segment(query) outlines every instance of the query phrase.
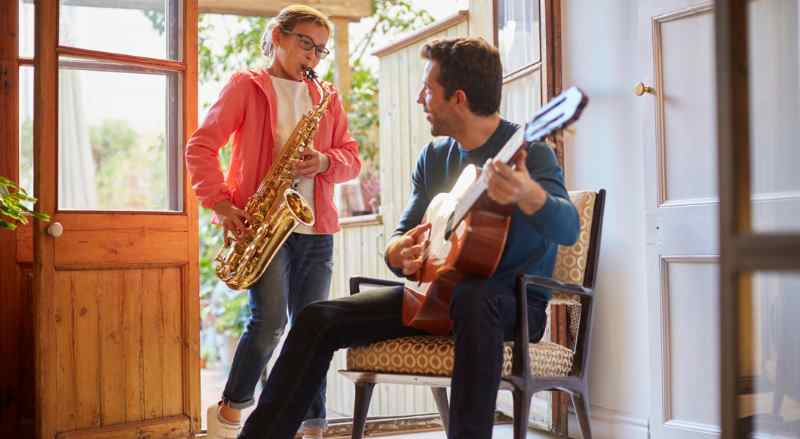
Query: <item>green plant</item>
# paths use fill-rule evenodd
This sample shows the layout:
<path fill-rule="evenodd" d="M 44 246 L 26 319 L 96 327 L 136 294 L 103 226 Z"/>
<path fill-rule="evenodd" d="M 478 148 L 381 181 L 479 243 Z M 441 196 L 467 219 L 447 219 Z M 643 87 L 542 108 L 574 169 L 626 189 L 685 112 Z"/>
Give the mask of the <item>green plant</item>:
<path fill-rule="evenodd" d="M 19 225 L 28 223 L 28 218 L 32 217 L 40 220 L 49 221 L 49 216 L 43 213 L 34 211 L 31 206 L 36 202 L 36 198 L 31 196 L 22 188 L 12 181 L 4 177 L 0 176 L 0 228 L 14 230 Z"/>
<path fill-rule="evenodd" d="M 217 287 L 214 291 L 213 298 L 211 302 L 210 311 L 213 316 L 213 326 L 218 333 L 237 338 L 241 336 L 250 314 L 248 306 L 249 296 L 246 292 L 239 292 L 228 289 L 222 282 L 218 282 Z"/>

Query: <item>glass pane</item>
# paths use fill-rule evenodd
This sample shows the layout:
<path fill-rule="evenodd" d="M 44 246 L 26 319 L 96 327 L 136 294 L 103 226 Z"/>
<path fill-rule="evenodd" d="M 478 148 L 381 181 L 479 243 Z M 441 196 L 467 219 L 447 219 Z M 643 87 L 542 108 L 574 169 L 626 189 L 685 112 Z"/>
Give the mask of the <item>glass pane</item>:
<path fill-rule="evenodd" d="M 529 121 L 537 110 L 541 107 L 541 74 L 540 70 L 536 70 L 531 73 L 507 83 L 503 87 L 503 94 L 500 111 L 501 116 L 513 122 L 523 125 Z"/>
<path fill-rule="evenodd" d="M 27 66 L 20 67 L 19 78 L 19 146 L 20 150 L 19 155 L 19 178 L 20 186 L 30 194 L 33 194 L 33 118 L 34 114 L 33 109 L 33 89 L 34 71 L 33 67 Z"/>
<path fill-rule="evenodd" d="M 60 45 L 93 50 L 164 59 L 179 59 L 178 34 L 178 0 L 60 0 Z"/>
<path fill-rule="evenodd" d="M 742 303 L 743 312 L 739 322 L 739 332 L 742 338 L 742 369 L 740 373 L 740 420 L 743 430 L 751 432 L 747 437 L 768 438 L 800 438 L 800 345 L 796 336 L 800 330 L 800 273 L 772 272 L 759 272 L 751 276 L 751 291 L 744 291 L 741 297 L 750 299 Z"/>
<path fill-rule="evenodd" d="M 528 0 L 499 0 L 497 4 L 497 12 L 496 23 L 498 39 L 498 45 L 505 74 L 510 73 L 540 60 L 540 27 L 539 2 Z"/>
<path fill-rule="evenodd" d="M 800 160 L 800 150 L 797 146 L 797 140 L 800 136 L 800 36 L 798 32 L 799 2 L 795 0 L 763 0 L 749 2 L 749 65 L 754 67 L 749 69 L 751 136 L 752 220 L 754 230 L 759 232 L 800 231 L 800 174 L 796 168 Z"/>
<path fill-rule="evenodd" d="M 34 54 L 34 7 L 33 0 L 19 0 L 19 57 L 32 58 Z"/>
<path fill-rule="evenodd" d="M 59 77 L 59 208 L 73 210 L 181 211 L 181 157 L 177 123 L 178 82 L 176 73 L 158 73 L 124 72 L 112 65 L 91 65 L 62 59 Z"/>

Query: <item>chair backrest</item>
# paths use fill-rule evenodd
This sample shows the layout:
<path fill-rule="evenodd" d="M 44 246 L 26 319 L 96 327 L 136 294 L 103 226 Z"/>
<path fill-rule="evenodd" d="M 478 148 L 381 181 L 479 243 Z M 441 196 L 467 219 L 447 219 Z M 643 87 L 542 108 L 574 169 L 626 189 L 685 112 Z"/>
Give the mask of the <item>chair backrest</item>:
<path fill-rule="evenodd" d="M 596 260 L 599 247 L 599 236 L 604 206 L 605 189 L 596 192 L 590 191 L 571 191 L 568 195 L 578 211 L 580 222 L 580 232 L 577 242 L 571 246 L 559 246 L 553 277 L 561 282 L 578 284 L 588 288 L 593 288 L 594 284 L 597 266 Z M 568 297 L 563 300 L 575 300 Z"/>
<path fill-rule="evenodd" d="M 577 284 L 593 289 L 595 284 L 600 246 L 606 193 L 603 188 L 596 192 L 590 191 L 572 191 L 569 195 L 578 212 L 580 221 L 580 233 L 577 242 L 571 246 L 560 246 L 556 260 L 553 277 L 561 282 Z M 560 304 L 567 305 L 568 330 L 570 346 L 575 352 L 573 372 L 586 371 L 591 330 L 592 298 L 558 292 L 554 292 L 551 304 Z"/>

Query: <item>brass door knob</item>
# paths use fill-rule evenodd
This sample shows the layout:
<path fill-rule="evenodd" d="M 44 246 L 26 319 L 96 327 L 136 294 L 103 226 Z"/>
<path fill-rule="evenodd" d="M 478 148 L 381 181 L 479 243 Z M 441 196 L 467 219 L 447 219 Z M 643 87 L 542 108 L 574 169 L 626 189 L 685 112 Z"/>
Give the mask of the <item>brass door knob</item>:
<path fill-rule="evenodd" d="M 55 222 L 50 224 L 47 228 L 47 233 L 51 236 L 55 238 L 56 238 L 60 237 L 63 233 L 64 229 L 61 223 L 57 222 Z"/>
<path fill-rule="evenodd" d="M 655 89 L 652 87 L 646 85 L 642 82 L 640 82 L 635 85 L 634 90 L 634 94 L 637 96 L 641 96 L 647 93 L 650 94 L 655 94 Z"/>

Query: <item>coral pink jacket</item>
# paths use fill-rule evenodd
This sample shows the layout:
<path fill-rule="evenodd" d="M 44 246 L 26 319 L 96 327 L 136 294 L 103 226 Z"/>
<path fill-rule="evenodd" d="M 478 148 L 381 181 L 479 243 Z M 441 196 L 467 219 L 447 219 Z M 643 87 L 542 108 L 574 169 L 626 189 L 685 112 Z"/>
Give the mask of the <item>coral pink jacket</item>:
<path fill-rule="evenodd" d="M 234 74 L 223 89 L 218 99 L 210 109 L 201 125 L 193 134 L 187 143 L 185 157 L 193 188 L 202 205 L 208 209 L 222 200 L 227 199 L 242 209 L 272 165 L 276 133 L 277 99 L 269 73 L 265 70 L 250 70 Z M 329 169 L 315 176 L 314 195 L 316 221 L 314 227 L 316 232 L 330 234 L 339 230 L 338 214 L 333 201 L 333 185 L 354 178 L 359 174 L 361 166 L 357 143 L 349 133 L 347 117 L 338 94 L 334 91 L 331 102 L 319 125 L 314 141 L 315 148 L 329 158 Z M 232 156 L 227 176 L 223 176 L 218 156 L 219 151 L 227 142 L 232 133 Z M 321 98 L 319 91 L 312 81 L 307 81 L 313 105 L 317 105 Z"/>

